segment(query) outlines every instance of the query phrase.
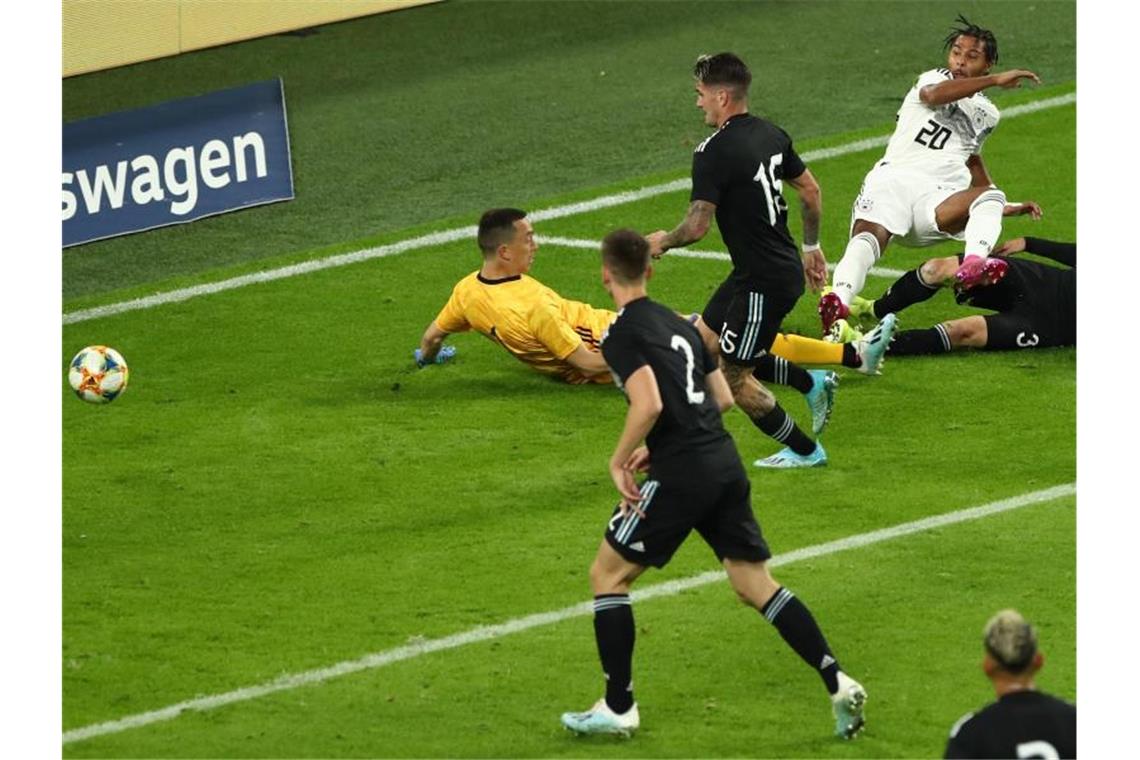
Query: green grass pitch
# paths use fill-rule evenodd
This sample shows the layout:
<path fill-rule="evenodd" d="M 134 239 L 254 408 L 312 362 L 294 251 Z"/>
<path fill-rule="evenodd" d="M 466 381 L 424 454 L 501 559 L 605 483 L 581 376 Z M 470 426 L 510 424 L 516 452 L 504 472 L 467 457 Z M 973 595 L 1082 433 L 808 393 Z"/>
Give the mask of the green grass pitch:
<path fill-rule="evenodd" d="M 87 343 L 120 348 L 133 370 L 129 390 L 110 407 L 85 406 L 63 387 L 63 730 L 68 731 L 589 600 L 587 569 L 615 499 L 604 464 L 620 429 L 626 403 L 611 387 L 566 387 L 537 376 L 477 334 L 455 336 L 456 362 L 416 371 L 410 353 L 456 281 L 479 265 L 470 240 L 63 327 L 61 363 Z M 1046 661 L 1040 687 L 1076 699 L 1076 498 L 1067 496 L 1001 514 L 779 567 L 774 573 L 812 607 L 842 664 L 869 689 L 868 729 L 853 743 L 834 739 L 822 685 L 760 616 L 738 604 L 724 582 L 638 603 L 634 677 L 644 728 L 631 741 L 580 740 L 560 730 L 558 713 L 588 707 L 603 689 L 588 615 L 213 709 L 63 745 L 65 757 L 728 757 L 907 757 L 940 755 L 952 722 L 993 698 L 979 667 L 981 626 L 999 607 L 1017 606 L 1038 626 Z M 776 554 L 1075 481 L 1076 351 L 1064 350 L 889 360 L 881 378 L 843 370 L 836 411 L 824 438 L 832 463 L 820 471 L 753 473 L 754 507 Z M 473 222 L 486 193 L 464 206 L 435 207 L 398 228 L 314 226 L 293 246 L 254 243 L 267 225 L 297 225 L 291 203 L 65 253 L 65 293 L 70 310 Z M 1047 210 L 1044 220 L 1008 219 L 1005 234 L 1076 239 L 1075 105 L 1067 105 L 1006 120 L 986 145 L 986 161 L 1010 199 L 1035 199 Z M 516 187 L 501 202 L 539 208 L 684 176 L 698 113 L 686 102 L 654 129 L 672 153 L 641 169 L 608 166 L 604 152 L 561 186 Z M 879 101 L 818 104 L 839 126 L 808 125 L 811 101 L 790 116 L 801 152 L 888 131 L 897 85 Z M 598 240 L 612 227 L 669 228 L 682 217 L 685 193 L 535 224 L 538 234 Z M 849 204 L 879 149 L 813 162 L 825 199 L 824 249 L 833 263 L 842 253 Z M 595 251 L 544 245 L 530 274 L 570 297 L 607 307 Z M 725 262 L 665 257 L 649 286 L 654 297 L 681 310 L 699 310 L 727 270 Z M 148 246 L 201 253 L 183 266 L 140 265 L 117 283 L 84 274 Z M 716 569 L 715 559 L 695 536 L 665 570 L 646 574 L 640 587 Z M 237 47 L 107 74 L 115 83 L 185 66 L 223 65 L 242 50 Z M 735 410 L 725 420 L 748 462 L 777 449 Z M 925 326 L 964 312 L 944 293 L 902 315 L 903 327 Z M 1074 90 L 1063 50 L 1052 87 L 999 100 L 1001 106 Z M 903 270 L 953 247 L 919 251 L 892 247 L 879 265 Z M 785 326 L 814 335 L 814 300 L 805 296 Z M 1044 3 L 1031 24 L 1062 23 L 1073 6 Z M 796 393 L 776 388 L 783 405 L 803 424 L 808 412 Z M 833 43 L 858 14 L 844 12 L 824 34 Z M 351 23 L 326 32 L 353 54 Z M 100 82 L 82 77 L 72 87 L 81 102 Z M 897 67 L 913 76 L 927 59 L 914 55 Z M 304 176 L 327 168 L 298 164 L 300 214 Z M 291 116 L 304 125 L 317 116 L 291 104 Z M 218 253 L 229 237 L 250 256 Z M 1018 15 L 1006 5 L 978 4 L 1004 18 Z M 592 66 L 598 50 L 584 44 L 575 54 Z M 403 26 L 422 23 L 413 11 L 392 16 Z M 872 277 L 866 291 L 880 293 L 891 280 Z M 684 92 L 687 62 L 685 53 L 674 83 Z M 259 56 L 282 39 L 250 43 Z M 714 233 L 696 248 L 723 250 Z M 923 14 L 901 5 L 914 29 Z"/>

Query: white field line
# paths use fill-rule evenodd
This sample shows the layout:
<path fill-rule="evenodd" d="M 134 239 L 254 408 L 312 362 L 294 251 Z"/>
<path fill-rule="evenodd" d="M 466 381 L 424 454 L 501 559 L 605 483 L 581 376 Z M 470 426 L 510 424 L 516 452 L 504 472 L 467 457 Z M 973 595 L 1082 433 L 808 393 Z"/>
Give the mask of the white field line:
<path fill-rule="evenodd" d="M 561 247 L 600 250 L 601 242 L 592 240 L 551 236 L 537 236 L 537 242 Z M 695 250 L 689 249 L 674 249 L 667 253 L 665 257 L 676 257 L 727 261 L 731 258 L 727 252 Z M 904 270 L 874 267 L 867 272 L 873 276 L 889 278 L 898 278 L 905 274 Z M 835 265 L 829 262 L 827 270 L 832 271 Z"/>
<path fill-rule="evenodd" d="M 206 711 L 271 694 L 325 681 L 358 672 L 378 668 L 434 652 L 452 649 L 592 614 L 592 602 L 588 601 L 557 610 L 534 614 L 489 626 L 482 626 L 442 638 L 420 641 L 318 669 L 283 675 L 272 681 L 219 694 L 199 697 L 158 709 L 67 731 L 63 735 L 63 743 L 68 744 L 176 718 L 186 711 Z M 953 524 L 981 519 L 996 514 L 1076 494 L 1075 483 L 1068 483 L 971 508 L 967 508 L 799 549 L 773 557 L 769 564 L 776 567 L 866 546 Z M 721 581 L 726 577 L 723 571 L 710 571 L 698 575 L 657 584 L 633 592 L 632 598 L 636 601 L 675 595 L 683 591 Z"/>
<path fill-rule="evenodd" d="M 477 228 L 470 226 L 425 235 L 390 244 L 236 277 L 224 280 L 157 293 L 150 296 L 64 313 L 61 320 L 66 325 L 187 300 L 201 296 L 298 275 L 462 240 L 474 238 Z M 571 216 L 691 188 L 690 179 L 686 178 L 635 190 L 599 197 L 590 200 L 539 210 L 528 214 L 533 221 L 541 221 Z M 806 152 L 802 157 L 807 163 L 864 151 L 886 145 L 890 136 L 882 135 L 829 148 Z M 1075 103 L 1077 94 L 1070 93 L 1009 108 L 1003 114 L 1003 118 L 1012 118 L 1024 114 Z"/>

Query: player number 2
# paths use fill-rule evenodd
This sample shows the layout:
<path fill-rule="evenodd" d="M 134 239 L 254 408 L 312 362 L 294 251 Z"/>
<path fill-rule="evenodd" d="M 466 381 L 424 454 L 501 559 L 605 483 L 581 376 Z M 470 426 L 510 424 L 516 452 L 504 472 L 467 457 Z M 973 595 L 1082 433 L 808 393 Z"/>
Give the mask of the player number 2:
<path fill-rule="evenodd" d="M 1016 745 L 1017 757 L 1021 759 L 1035 758 L 1041 760 L 1059 760 L 1060 755 L 1056 748 L 1049 742 L 1041 740 L 1025 742 Z"/>
<path fill-rule="evenodd" d="M 675 350 L 681 351 L 685 355 L 686 363 L 686 395 L 690 404 L 699 405 L 705 401 L 705 392 L 695 390 L 694 372 L 695 368 L 695 357 L 691 346 L 681 335 L 673 334 L 671 341 L 671 347 Z"/>
<path fill-rule="evenodd" d="M 777 154 L 772 156 L 768 164 L 761 162 L 753 180 L 760 182 L 764 192 L 769 218 L 769 224 L 776 226 L 779 213 L 787 210 L 787 205 L 781 193 L 782 189 L 782 180 L 776 177 L 776 169 L 782 165 L 783 154 Z"/>
<path fill-rule="evenodd" d="M 915 138 L 915 142 L 935 150 L 940 150 L 944 148 L 951 133 L 950 129 L 931 119 Z"/>

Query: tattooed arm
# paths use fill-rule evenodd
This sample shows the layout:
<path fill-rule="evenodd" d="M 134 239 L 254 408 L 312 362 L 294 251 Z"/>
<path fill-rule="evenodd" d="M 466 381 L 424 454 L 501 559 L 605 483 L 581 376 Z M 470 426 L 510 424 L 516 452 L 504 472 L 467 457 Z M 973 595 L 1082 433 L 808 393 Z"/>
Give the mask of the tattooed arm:
<path fill-rule="evenodd" d="M 684 218 L 678 226 L 671 231 L 660 230 L 647 236 L 650 246 L 650 253 L 654 258 L 658 258 L 666 251 L 672 248 L 683 247 L 700 240 L 706 235 L 711 225 L 711 221 L 715 213 L 716 206 L 708 201 L 698 200 L 692 202 Z"/>

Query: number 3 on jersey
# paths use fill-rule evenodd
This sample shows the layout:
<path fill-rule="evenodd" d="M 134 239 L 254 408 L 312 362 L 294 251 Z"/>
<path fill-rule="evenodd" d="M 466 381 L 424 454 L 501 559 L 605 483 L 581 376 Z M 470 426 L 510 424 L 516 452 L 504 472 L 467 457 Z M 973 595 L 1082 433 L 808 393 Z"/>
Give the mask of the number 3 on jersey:
<path fill-rule="evenodd" d="M 698 405 L 704 402 L 706 395 L 704 391 L 696 391 L 694 375 L 695 367 L 695 357 L 691 346 L 680 334 L 673 334 L 671 341 L 671 348 L 683 353 L 686 360 L 686 394 L 689 404 Z"/>
<path fill-rule="evenodd" d="M 776 177 L 776 169 L 782 165 L 783 153 L 772 156 L 768 165 L 761 161 L 753 180 L 760 182 L 764 192 L 769 218 L 769 224 L 773 226 L 777 224 L 780 213 L 787 211 L 787 204 L 781 193 L 782 189 L 782 180 Z"/>

